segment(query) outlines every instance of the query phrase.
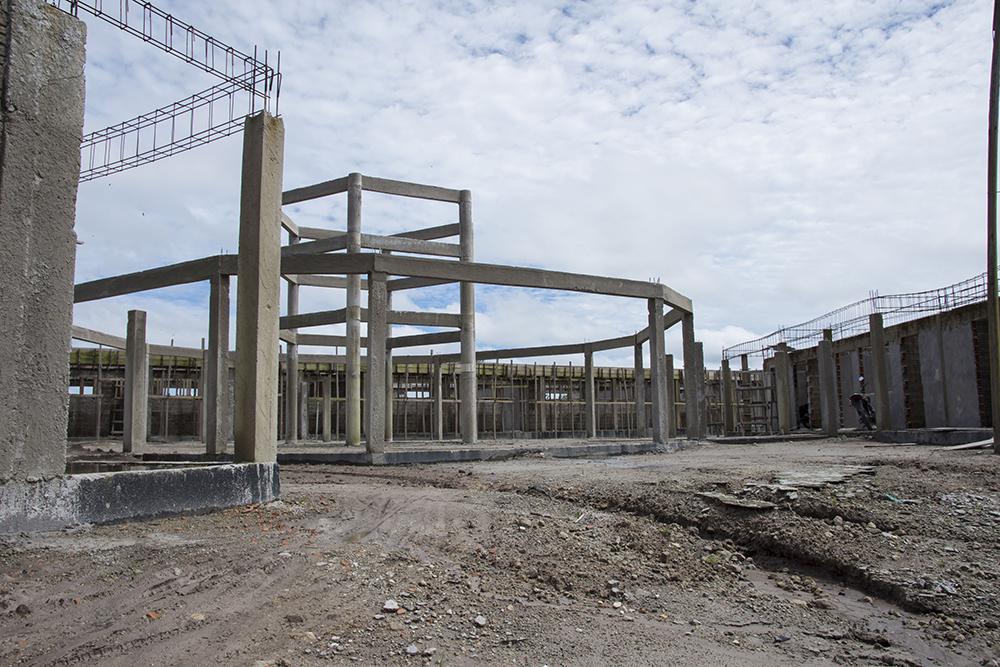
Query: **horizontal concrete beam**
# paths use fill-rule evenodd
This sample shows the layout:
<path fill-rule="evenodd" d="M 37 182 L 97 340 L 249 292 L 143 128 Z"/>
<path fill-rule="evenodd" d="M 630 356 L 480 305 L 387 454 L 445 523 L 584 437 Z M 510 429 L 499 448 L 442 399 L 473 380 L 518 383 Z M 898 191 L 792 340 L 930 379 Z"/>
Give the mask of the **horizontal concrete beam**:
<path fill-rule="evenodd" d="M 398 349 L 408 347 L 457 342 L 461 341 L 461 332 L 455 331 L 453 332 L 442 332 L 393 337 L 388 339 L 386 344 L 388 349 Z"/>
<path fill-rule="evenodd" d="M 347 278 L 341 276 L 284 274 L 283 277 L 290 282 L 303 286 L 346 289 L 347 285 Z M 367 280 L 362 277 L 361 284 L 361 289 L 367 290 Z"/>
<path fill-rule="evenodd" d="M 368 234 L 360 234 L 360 247 L 370 249 L 451 257 L 460 257 L 460 245 L 415 239 L 401 236 L 388 236 Z M 315 240 L 282 247 L 282 256 L 337 252 L 347 248 L 348 240 L 347 234 L 343 232 L 332 232 L 326 236 L 318 233 L 322 230 L 306 228 L 311 237 L 320 237 Z"/>
<path fill-rule="evenodd" d="M 300 345 L 334 347 L 346 347 L 347 343 L 347 337 L 339 335 L 313 334 L 297 333 L 295 342 Z M 361 347 L 367 347 L 367 337 L 361 337 Z"/>
<path fill-rule="evenodd" d="M 295 236 L 300 236 L 300 229 L 296 223 L 289 217 L 283 212 L 281 214 L 281 225 L 291 234 Z"/>
<path fill-rule="evenodd" d="M 341 193 L 347 191 L 347 177 L 344 177 L 308 186 L 301 187 L 283 192 L 282 197 L 282 204 L 287 205 L 301 202 Z"/>
<path fill-rule="evenodd" d="M 419 312 L 410 311 L 390 311 L 388 318 L 389 323 L 394 324 L 434 327 L 461 327 L 461 315 L 449 313 Z M 279 323 L 281 329 L 285 330 L 346 323 L 347 308 L 339 309 L 294 315 L 281 316 Z M 361 321 L 367 321 L 367 309 L 361 309 Z"/>
<path fill-rule="evenodd" d="M 75 325 L 73 325 L 71 331 L 72 339 L 91 343 L 117 349 L 123 350 L 127 347 L 125 338 L 89 329 Z"/>
<path fill-rule="evenodd" d="M 235 275 L 237 266 L 237 257 L 233 255 L 218 255 L 190 261 L 77 284 L 74 288 L 74 303 L 80 303 L 130 294 L 206 280 L 215 274 Z"/>
<path fill-rule="evenodd" d="M 393 236 L 424 240 L 431 240 L 456 236 L 460 235 L 460 224 L 454 223 L 395 234 Z"/>
<path fill-rule="evenodd" d="M 423 199 L 458 203 L 460 199 L 460 191 L 436 186 L 426 185 L 366 176 L 362 176 L 362 190 L 393 195 Z"/>
<path fill-rule="evenodd" d="M 457 281 L 451 280 L 424 278 L 400 278 L 387 281 L 387 288 L 390 292 L 411 289 L 435 286 L 455 283 Z"/>
<path fill-rule="evenodd" d="M 320 311 L 311 313 L 285 316 L 280 317 L 278 326 L 282 329 L 292 329 L 305 328 L 333 324 L 338 324 L 346 322 L 346 318 L 347 312 L 346 308 L 334 309 L 336 310 Z"/>

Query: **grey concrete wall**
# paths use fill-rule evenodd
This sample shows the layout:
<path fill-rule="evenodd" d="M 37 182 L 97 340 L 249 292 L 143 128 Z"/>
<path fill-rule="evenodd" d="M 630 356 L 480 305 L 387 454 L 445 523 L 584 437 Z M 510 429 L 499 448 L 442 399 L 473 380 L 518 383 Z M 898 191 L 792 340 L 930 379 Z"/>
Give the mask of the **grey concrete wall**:
<path fill-rule="evenodd" d="M 5 278 L 0 294 L 0 463 L 0 480 L 48 477 L 63 473 L 67 427 L 70 336 L 76 237 L 74 227 L 84 103 L 85 26 L 80 21 L 38 0 L 12 0 L 6 20 L 9 47 L 2 62 L 2 90 L 0 94 L 0 270 Z"/>
<path fill-rule="evenodd" d="M 906 428 L 906 415 L 903 372 L 900 345 L 898 341 L 894 341 L 887 344 L 886 349 L 886 355 L 888 371 L 888 387 L 890 423 L 886 426 L 890 428 Z"/>
<path fill-rule="evenodd" d="M 838 388 L 838 394 L 840 401 L 840 410 L 842 418 L 842 426 L 846 428 L 858 428 L 860 423 L 857 417 L 857 413 L 850 401 L 850 396 L 858 390 L 859 386 L 858 380 L 859 372 L 858 354 L 856 350 L 841 351 L 837 356 L 840 370 L 840 382 Z"/>
<path fill-rule="evenodd" d="M 962 322 L 951 325 L 946 324 L 942 329 L 942 343 L 946 364 L 944 370 L 947 391 L 949 426 L 962 427 L 980 427 L 979 400 L 976 378 L 976 365 L 972 327 L 970 322 Z"/>
<path fill-rule="evenodd" d="M 942 357 L 941 339 L 937 327 L 932 327 L 919 331 L 918 338 L 920 361 L 920 373 L 924 396 L 924 408 L 927 427 L 939 427 L 948 425 L 948 417 L 945 397 L 945 376 L 943 371 L 945 361 Z"/>

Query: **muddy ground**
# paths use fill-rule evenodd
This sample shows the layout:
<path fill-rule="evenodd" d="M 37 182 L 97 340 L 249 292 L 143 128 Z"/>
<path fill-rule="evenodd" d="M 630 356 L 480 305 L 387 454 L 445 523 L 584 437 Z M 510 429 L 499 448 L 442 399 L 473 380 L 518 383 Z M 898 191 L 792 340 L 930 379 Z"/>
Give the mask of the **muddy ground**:
<path fill-rule="evenodd" d="M 862 441 L 832 440 L 764 445 L 699 445 L 678 453 L 591 460 L 532 457 L 501 462 L 399 467 L 284 466 L 281 502 L 214 513 L 16 538 L 0 542 L 0 664 L 175 665 L 471 664 L 1000 665 L 1000 458 L 985 452 L 949 452 L 926 447 L 884 446 Z"/>

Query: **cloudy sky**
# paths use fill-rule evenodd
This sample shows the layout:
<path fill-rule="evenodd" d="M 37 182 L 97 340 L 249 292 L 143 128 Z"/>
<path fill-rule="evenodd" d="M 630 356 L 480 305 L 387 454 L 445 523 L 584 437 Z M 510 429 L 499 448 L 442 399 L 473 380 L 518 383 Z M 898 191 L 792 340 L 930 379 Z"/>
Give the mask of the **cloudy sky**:
<path fill-rule="evenodd" d="M 804 2 L 718 0 L 659 2 L 413 2 L 220 0 L 210 3 L 162 2 L 158 5 L 235 47 L 281 49 L 284 78 L 280 106 L 286 130 L 284 187 L 293 188 L 355 172 L 473 190 L 477 260 L 664 282 L 694 300 L 698 333 L 710 366 L 717 365 L 722 347 L 807 319 L 877 291 L 883 294 L 937 288 L 985 270 L 985 149 L 991 2 L 908 0 Z M 77 280 L 82 281 L 237 249 L 240 135 L 194 151 L 82 185 L 79 192 Z M 88 17 L 87 132 L 153 109 L 215 84 L 212 77 Z M 630 333 L 645 325 L 645 305 L 620 299 L 482 287 L 478 291 L 478 335 L 481 348 L 582 341 Z M 75 323 L 121 334 L 128 308 L 149 310 L 150 341 L 198 346 L 207 329 L 207 288 L 192 286 L 76 306 Z M 365 195 L 364 229 L 385 234 L 457 221 L 453 206 Z M 285 210 L 302 225 L 344 228 L 344 201 L 321 200 Z M 457 286 L 396 295 L 397 309 L 457 309 Z M 339 307 L 343 295 L 304 288 L 302 311 Z M 602 355 L 601 363 L 631 364 L 630 350 Z M 680 352 L 677 335 L 668 337 L 669 351 Z"/>

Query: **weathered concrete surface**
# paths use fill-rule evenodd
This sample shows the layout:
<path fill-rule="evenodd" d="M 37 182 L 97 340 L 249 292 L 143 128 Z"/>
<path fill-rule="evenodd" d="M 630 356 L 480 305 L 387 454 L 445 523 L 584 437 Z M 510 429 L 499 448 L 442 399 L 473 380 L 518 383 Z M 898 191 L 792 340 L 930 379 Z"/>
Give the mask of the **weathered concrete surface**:
<path fill-rule="evenodd" d="M 205 392 L 203 399 L 204 403 L 206 453 L 210 456 L 222 455 L 226 452 L 230 426 L 228 418 L 228 355 L 230 323 L 230 277 L 225 275 L 219 275 L 211 279 L 210 288 L 209 329 L 209 338 L 204 380 Z"/>
<path fill-rule="evenodd" d="M 0 440 L 0 480 L 48 477 L 63 472 L 68 408 L 68 353 L 71 335 L 75 249 L 74 226 L 84 102 L 85 27 L 82 22 L 38 0 L 13 0 L 0 15 L 9 48 L 3 50 L 0 102 L 0 270 L 5 275 L 0 290 Z"/>
<path fill-rule="evenodd" d="M 962 428 L 940 427 L 938 428 L 920 428 L 885 430 L 874 434 L 874 439 L 881 442 L 896 443 L 910 443 L 924 445 L 949 446 L 976 442 L 993 437 L 993 430 L 988 428 Z"/>
<path fill-rule="evenodd" d="M 149 385 L 147 330 L 147 315 L 145 311 L 129 310 L 128 314 L 126 348 L 126 360 L 124 396 L 123 452 L 140 451 L 147 439 L 148 431 Z"/>
<path fill-rule="evenodd" d="M 270 462 L 275 461 L 278 400 L 277 379 L 279 358 L 280 212 L 282 189 L 284 130 L 282 121 L 264 112 L 247 118 L 244 137 L 237 294 L 237 308 L 235 442 L 235 457 L 238 462 Z"/>
<path fill-rule="evenodd" d="M 279 496 L 280 488 L 277 463 L 231 464 L 154 470 L 68 475 L 34 483 L 14 482 L 0 486 L 0 533 L 26 532 L 58 529 L 81 524 L 97 524 L 237 506 L 271 501 Z"/>

